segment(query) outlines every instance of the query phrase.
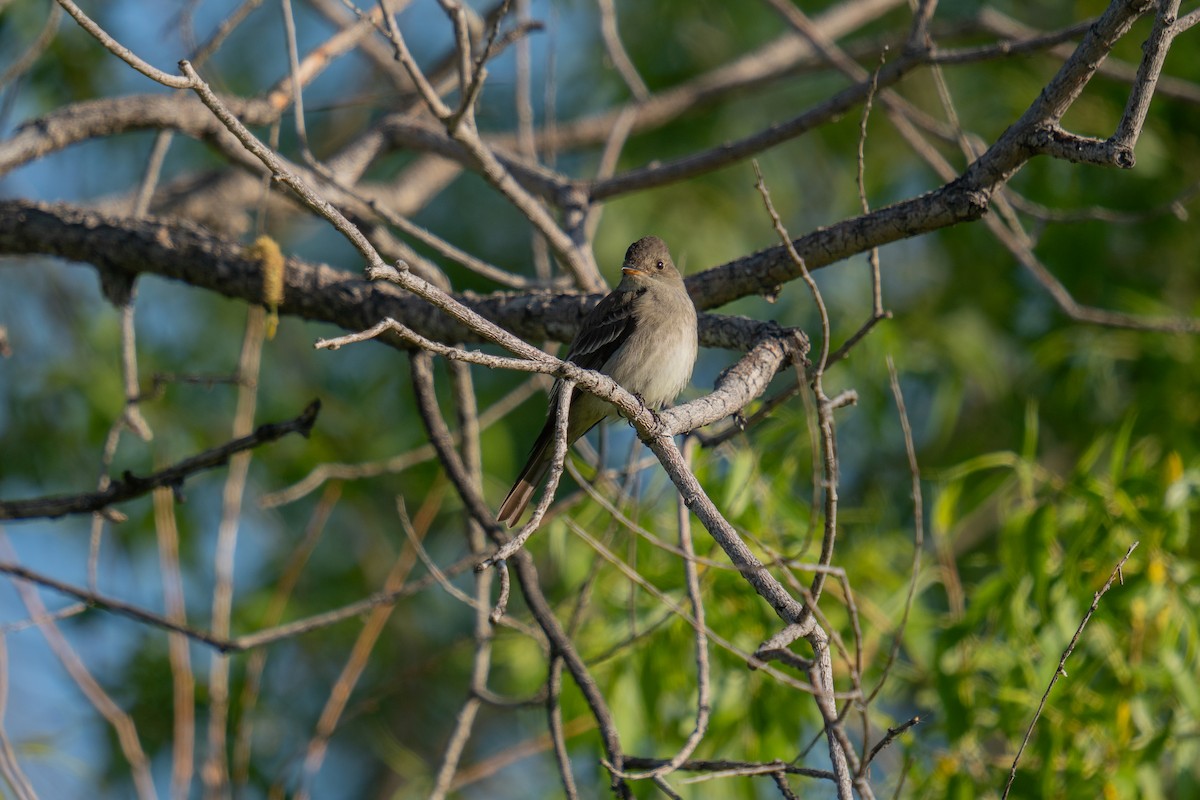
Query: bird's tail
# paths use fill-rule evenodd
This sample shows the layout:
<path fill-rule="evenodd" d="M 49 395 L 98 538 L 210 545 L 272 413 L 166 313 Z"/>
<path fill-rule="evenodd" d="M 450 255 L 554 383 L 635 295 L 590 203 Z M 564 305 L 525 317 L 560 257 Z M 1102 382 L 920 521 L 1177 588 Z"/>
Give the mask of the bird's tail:
<path fill-rule="evenodd" d="M 497 517 L 498 521 L 508 524 L 510 528 L 517 525 L 537 486 L 545 475 L 551 463 L 551 451 L 550 446 L 553 440 L 553 420 L 549 420 L 537 438 L 524 467 L 500 508 Z"/>

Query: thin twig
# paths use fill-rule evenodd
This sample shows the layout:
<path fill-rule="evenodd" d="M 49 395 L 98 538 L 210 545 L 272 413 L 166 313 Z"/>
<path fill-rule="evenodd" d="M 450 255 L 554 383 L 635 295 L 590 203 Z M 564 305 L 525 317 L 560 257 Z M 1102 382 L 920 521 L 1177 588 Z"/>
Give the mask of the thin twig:
<path fill-rule="evenodd" d="M 330 741 L 352 693 L 367 665 L 368 660 L 394 609 L 394 604 L 374 608 L 365 621 L 346 658 L 341 672 L 331 688 L 306 749 L 300 791 L 296 793 L 297 800 L 307 800 L 315 778 L 322 765 Z M 384 592 L 394 592 L 403 587 L 417 559 L 413 548 L 405 548 L 395 559 L 384 581 Z M 418 541 L 427 533 L 442 503 L 442 493 L 434 491 L 428 494 L 415 520 L 416 534 Z"/>
<path fill-rule="evenodd" d="M 755 161 L 754 166 L 757 179 L 756 188 L 759 192 L 776 231 L 797 267 L 814 300 L 819 314 L 822 334 L 820 353 L 807 376 L 816 404 L 823 472 L 821 476 L 814 475 L 814 481 L 818 480 L 823 491 L 825 518 L 820 563 L 825 566 L 831 563 L 837 533 L 838 481 L 838 463 L 836 449 L 836 438 L 832 400 L 826 396 L 823 387 L 823 376 L 828 363 L 831 322 L 820 290 L 794 244 L 773 204 L 760 169 Z M 811 592 L 814 602 L 819 601 L 826 574 L 818 571 L 814 576 Z"/>
<path fill-rule="evenodd" d="M 55 622 L 50 616 L 37 590 L 24 581 L 15 581 L 14 586 L 30 615 L 44 621 L 38 628 L 52 652 L 89 702 L 113 729 L 121 751 L 129 765 L 134 789 L 139 800 L 154 800 L 157 796 L 150 767 L 150 760 L 142 746 L 134 719 L 116 703 L 95 678 Z M 0 530 L 0 556 L 15 562 L 15 554 L 7 537 Z M 15 570 L 5 569 L 10 574 L 17 574 Z"/>
<path fill-rule="evenodd" d="M 569 753 L 566 745 L 567 731 L 562 719 L 561 695 L 564 660 L 559 654 L 552 652 L 546 685 L 547 693 L 546 705 L 549 733 L 561 782 L 564 790 L 564 796 L 570 800 L 578 800 L 579 796 L 572 769 Z"/>
<path fill-rule="evenodd" d="M 272 508 L 295 502 L 324 485 L 329 481 L 352 481 L 375 477 L 386 474 L 396 474 L 437 457 L 432 444 L 426 444 L 382 460 L 353 463 L 323 463 L 315 467 L 301 480 L 276 491 L 263 495 L 259 501 L 262 508 Z M 531 379 L 522 383 L 484 410 L 479 419 L 480 430 L 487 430 L 504 418 L 514 409 L 540 389 Z M 457 445 L 457 431 L 454 435 Z"/>
<path fill-rule="evenodd" d="M 315 421 L 320 407 L 319 401 L 313 401 L 297 418 L 283 422 L 262 424 L 248 435 L 234 439 L 218 447 L 207 450 L 147 476 L 140 477 L 127 472 L 104 491 L 77 495 L 59 495 L 21 500 L 0 500 L 0 520 L 20 520 L 38 518 L 55 518 L 70 514 L 89 513 L 144 495 L 159 487 L 168 487 L 178 491 L 186 478 L 198 472 L 225 465 L 233 455 L 276 440 L 290 433 L 298 433 L 307 436 Z"/>
<path fill-rule="evenodd" d="M 864 773 L 867 768 L 877 755 L 894 741 L 894 739 L 922 721 L 921 716 L 915 716 L 900 725 L 893 728 L 889 727 L 885 735 L 871 750 L 860 766 L 860 773 Z"/>
<path fill-rule="evenodd" d="M 18 800 L 37 800 L 37 795 L 31 783 L 21 767 L 4 723 L 9 692 L 9 664 L 6 637 L 0 635 L 0 773 Z"/>
<path fill-rule="evenodd" d="M 828 398 L 823 387 L 823 378 L 829 356 L 831 323 L 822 295 L 774 207 L 760 169 L 755 161 L 756 185 L 776 231 L 813 296 L 821 322 L 822 338 L 820 355 L 807 376 L 816 403 L 823 473 L 814 476 L 814 482 L 819 480 L 824 494 L 824 532 L 819 563 L 828 566 L 832 560 L 837 534 L 839 468 L 834 410 L 838 404 L 838 398 Z M 820 625 L 813 625 L 806 630 L 802 623 L 812 619 L 812 609 L 819 601 L 826 576 L 822 570 L 814 575 L 804 615 L 789 622 L 796 636 L 805 636 L 816 656 L 808 666 L 810 681 L 816 690 L 815 699 L 825 721 L 825 731 L 841 800 L 849 800 L 855 787 L 863 794 L 871 795 L 869 786 L 863 779 L 855 780 L 852 775 L 853 750 L 845 738 L 838 719 L 827 633 Z"/>
<path fill-rule="evenodd" d="M 461 146 L 472 165 L 490 184 L 513 204 L 547 240 L 581 289 L 598 292 L 606 288 L 590 250 L 584 248 L 563 230 L 547 209 L 516 180 L 510 169 L 483 140 L 476 129 L 472 111 L 474 98 L 458 111 L 451 110 L 440 99 L 414 60 L 392 15 L 388 14 L 389 34 L 399 58 L 414 80 L 431 112 L 445 124 L 449 136 Z M 465 16 L 460 5 L 452 0 L 440 0 L 454 22 L 460 57 L 460 78 L 465 92 L 471 80 L 470 46 L 465 27 Z"/>
<path fill-rule="evenodd" d="M 195 767 L 195 676 L 193 671 L 187 638 L 176 632 L 168 635 L 168 651 L 172 680 L 173 717 L 171 796 L 177 800 L 187 800 Z M 179 558 L 179 537 L 175 514 L 173 493 L 168 489 L 161 486 L 153 492 L 155 529 L 158 545 L 166 618 L 180 625 L 186 625 L 186 609 L 183 581 Z"/>
<path fill-rule="evenodd" d="M 571 531 L 591 547 L 605 560 L 612 564 L 627 578 L 649 593 L 673 615 L 685 620 L 694 630 L 697 622 L 691 613 L 673 598 L 639 573 L 574 521 L 568 518 L 565 523 Z M 751 667 L 760 670 L 786 686 L 810 694 L 814 692 L 813 686 L 775 669 L 744 649 L 709 628 L 705 634 L 711 642 L 737 657 Z M 610 659 L 623 649 L 639 641 L 654 631 L 656 627 L 666 621 L 665 617 L 661 621 L 647 626 L 610 648 L 589 658 L 588 663 L 598 664 Z"/>
<path fill-rule="evenodd" d="M 538 582 L 537 570 L 526 551 L 518 550 L 511 560 L 527 606 L 550 642 L 553 650 L 561 655 L 596 720 L 608 761 L 620 767 L 623 762 L 623 751 L 619 735 L 606 701 L 577 651 L 548 604 Z M 437 407 L 436 397 L 427 397 L 423 388 L 427 380 L 413 381 L 418 391 L 418 405 L 429 436 L 450 479 L 470 513 L 497 545 L 502 545 L 507 539 L 507 535 L 481 497 L 471 484 L 460 456 L 453 448 L 451 435 Z M 428 353 L 418 352 L 411 357 L 411 364 L 418 370 L 430 370 Z M 612 787 L 621 799 L 630 797 L 628 784 L 615 778 Z"/>
<path fill-rule="evenodd" d="M 180 77 L 158 70 L 143 60 L 119 43 L 90 18 L 71 0 L 57 0 L 60 6 L 70 14 L 80 26 L 95 38 L 109 51 L 137 71 L 166 86 L 178 89 L 192 89 L 194 84 L 190 77 Z"/>
<path fill-rule="evenodd" d="M 441 99 L 440 95 L 429 82 L 415 61 L 397 25 L 388 0 L 378 0 L 379 6 L 383 13 L 389 39 L 395 49 L 395 56 L 406 71 L 426 103 L 440 120 L 450 116 L 451 110 Z"/>
<path fill-rule="evenodd" d="M 674 771 L 691 757 L 706 733 L 711 712 L 711 696 L 710 669 L 704 606 L 697 573 L 691 534 L 691 521 L 690 512 L 683 498 L 679 496 L 677 506 L 677 525 L 688 597 L 692 608 L 692 618 L 695 646 L 695 658 L 697 669 L 697 706 L 694 727 L 688 738 L 678 752 L 664 764 L 642 773 L 625 773 L 621 776 L 628 780 L 659 779 Z M 682 451 L 684 462 L 690 467 L 697 441 L 689 438 L 685 443 Z"/>
<path fill-rule="evenodd" d="M 48 48 L 55 38 L 62 15 L 62 7 L 58 5 L 52 6 L 41 31 L 29 47 L 0 74 L 0 88 L 3 88 L 29 70 L 43 52 Z"/>
<path fill-rule="evenodd" d="M 1113 328 L 1169 333 L 1200 334 L 1200 318 L 1178 316 L 1154 316 L 1116 311 L 1090 306 L 1078 302 L 1067 288 L 1038 257 L 1034 251 L 1032 242 L 1004 195 L 998 194 L 995 205 L 998 213 L 984 218 L 987 228 L 1045 290 L 1059 307 L 1071 320 Z"/>
<path fill-rule="evenodd" d="M 290 554 L 263 613 L 262 628 L 268 629 L 278 625 L 284 614 L 293 592 L 312 553 L 316 547 L 341 494 L 340 483 L 329 484 L 318 501 L 305 527 L 303 535 Z M 232 777 L 235 786 L 243 786 L 249 781 L 255 715 L 269 652 L 264 648 L 257 648 L 251 652 L 246 664 L 244 681 L 239 704 L 239 720 L 234 739 Z"/>
<path fill-rule="evenodd" d="M 1085 627 L 1098 608 L 1101 599 L 1119 578 L 1123 584 L 1123 568 L 1140 541 L 1134 541 L 1114 568 L 1104 585 L 1094 594 L 1092 602 L 1063 653 L 1032 718 L 1014 758 L 1002 795 L 1002 800 L 1008 797 L 1015 779 L 1018 765 L 1025 748 L 1030 740 L 1035 726 L 1047 702 L 1050 693 L 1060 676 L 1066 676 L 1065 664 L 1079 641 Z"/>
<path fill-rule="evenodd" d="M 881 670 L 877 686 L 867 695 L 864 705 L 871 703 L 882 689 L 898 654 L 914 600 L 919 579 L 921 559 L 924 543 L 924 519 L 920 472 L 911 427 L 897 373 L 890 355 L 887 360 L 891 388 L 904 439 L 906 455 L 911 478 L 911 496 L 913 503 L 913 514 L 914 536 L 909 585 L 901 618 L 894 633 L 891 647 Z"/>
<path fill-rule="evenodd" d="M 222 491 L 221 515 L 213 558 L 214 582 L 212 597 L 212 628 L 214 635 L 226 639 L 231 632 L 233 604 L 233 581 L 242 504 L 249 471 L 251 450 L 242 450 L 232 456 Z M 230 692 L 230 666 L 227 654 L 218 651 L 211 654 L 208 681 L 208 720 L 207 731 L 208 753 L 201 770 L 201 777 L 207 793 L 220 794 L 229 791 L 229 771 L 227 741 Z M 260 304 L 248 307 L 242 345 L 237 365 L 239 381 L 232 435 L 245 437 L 252 428 L 258 400 L 258 380 L 260 372 L 262 348 L 266 333 L 266 311 Z"/>
<path fill-rule="evenodd" d="M 261 4 L 264 0 L 245 0 L 230 14 L 224 17 L 208 40 L 193 51 L 190 59 L 194 64 L 201 65 L 220 49 L 224 42 L 249 15 Z"/>
<path fill-rule="evenodd" d="M 597 0 L 601 22 L 601 32 L 605 48 L 609 58 L 634 98 L 640 103 L 647 101 L 650 97 L 650 91 L 641 77 L 622 43 L 618 26 L 614 0 Z M 627 128 L 632 126 L 632 118 L 627 124 Z"/>
<path fill-rule="evenodd" d="M 155 189 L 158 183 L 165 158 L 175 134 L 169 130 L 161 130 L 155 137 L 138 190 L 132 201 L 131 215 L 135 217 L 143 217 L 148 214 Z"/>
<path fill-rule="evenodd" d="M 680 765 L 678 770 L 707 773 L 712 773 L 715 777 L 767 775 L 779 772 L 832 781 L 836 778 L 830 771 L 799 767 L 782 761 L 762 762 L 747 762 L 727 760 L 689 760 Z M 663 759 L 628 756 L 627 760 L 631 768 L 645 769 L 658 767 L 665 763 Z"/>
<path fill-rule="evenodd" d="M 488 691 L 488 679 L 491 668 L 492 648 L 496 616 L 489 607 L 493 577 L 491 570 L 475 573 L 474 620 L 474 653 L 467 696 L 457 715 L 429 796 L 433 800 L 440 800 L 449 792 L 474 725 L 483 697 Z M 455 362 L 450 364 L 453 390 L 461 435 L 462 460 L 476 491 L 482 491 L 481 447 L 474 388 L 469 365 Z M 483 553 L 486 541 L 483 529 L 467 514 L 466 521 L 468 543 L 473 554 Z"/>
<path fill-rule="evenodd" d="M 60 608 L 55 611 L 39 617 L 31 617 L 7 623 L 0 625 L 0 636 L 22 631 L 48 623 L 79 615 L 87 611 L 90 607 L 88 603 L 78 602 Z"/>
<path fill-rule="evenodd" d="M 550 734 L 543 734 L 516 743 L 509 747 L 459 771 L 450 787 L 451 791 L 458 791 L 465 787 L 489 777 L 525 758 L 544 751 L 552 746 Z M 585 715 L 574 718 L 562 725 L 563 739 L 575 737 L 595 729 L 597 723 L 591 718 Z M 569 800 L 577 800 L 578 795 L 567 791 L 565 795 Z"/>
<path fill-rule="evenodd" d="M 87 607 L 107 611 L 163 630 L 181 633 L 190 639 L 224 653 L 242 652 L 296 637 L 358 617 L 378 606 L 395 604 L 399 599 L 415 595 L 435 584 L 435 580 L 431 575 L 392 591 L 378 591 L 360 600 L 304 618 L 230 639 L 218 637 L 209 632 L 179 624 L 163 616 L 119 599 L 70 584 L 12 562 L 0 561 L 0 574 L 7 574 L 83 601 Z M 11 630 L 18 630 L 50 623 L 61 617 L 77 615 L 79 609 L 74 606 L 59 612 L 16 623 Z M 470 571 L 478 561 L 472 554 L 441 570 L 445 576 L 456 576 Z"/>

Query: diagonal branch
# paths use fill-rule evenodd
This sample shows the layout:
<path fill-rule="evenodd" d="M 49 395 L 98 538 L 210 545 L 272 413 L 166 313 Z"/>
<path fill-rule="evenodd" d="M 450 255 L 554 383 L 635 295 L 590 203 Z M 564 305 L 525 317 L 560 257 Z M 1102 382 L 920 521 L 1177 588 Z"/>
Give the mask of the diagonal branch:
<path fill-rule="evenodd" d="M 1123 584 L 1123 567 L 1139 544 L 1138 540 L 1134 541 L 1114 568 L 1104 585 L 1094 593 L 1092 603 L 1080 622 L 1072 638 L 1064 651 L 1028 726 L 1023 739 L 1015 755 L 1002 795 L 1002 800 L 1007 798 L 1015 779 L 1018 765 L 1025 748 L 1029 742 L 1036 724 L 1047 702 L 1049 695 L 1060 676 L 1066 676 L 1065 665 L 1080 639 L 1084 629 L 1098 608 L 1101 599 L 1119 578 Z"/>
<path fill-rule="evenodd" d="M 24 520 L 38 518 L 55 518 L 71 514 L 90 513 L 147 494 L 160 487 L 181 488 L 184 480 L 193 474 L 227 464 L 231 456 L 276 440 L 290 433 L 299 433 L 307 438 L 320 409 L 320 401 L 314 400 L 297 418 L 283 422 L 262 424 L 250 434 L 205 451 L 145 477 L 135 476 L 127 471 L 120 480 L 114 481 L 103 491 L 70 495 L 57 495 L 21 500 L 0 500 L 0 520 Z"/>
<path fill-rule="evenodd" d="M 129 602 L 64 582 L 16 563 L 0 561 L 0 572 L 80 600 L 88 607 L 99 609 L 169 632 L 182 634 L 191 640 L 208 646 L 221 653 L 232 653 L 253 650 L 356 618 L 378 607 L 394 605 L 398 600 L 415 595 L 438 582 L 432 574 L 394 589 L 377 591 L 364 598 L 327 611 L 232 638 L 219 636 L 209 631 L 197 629 Z M 461 575 L 474 567 L 478 557 L 471 555 L 441 569 L 441 577 Z M 61 616 L 58 612 L 53 615 L 34 615 L 33 622 L 38 625 Z"/>
<path fill-rule="evenodd" d="M 60 6 L 70 14 L 80 26 L 99 41 L 103 46 L 138 72 L 166 86 L 178 89 L 191 89 L 193 84 L 190 78 L 173 75 L 157 69 L 143 60 L 108 34 L 71 0 L 57 0 Z"/>

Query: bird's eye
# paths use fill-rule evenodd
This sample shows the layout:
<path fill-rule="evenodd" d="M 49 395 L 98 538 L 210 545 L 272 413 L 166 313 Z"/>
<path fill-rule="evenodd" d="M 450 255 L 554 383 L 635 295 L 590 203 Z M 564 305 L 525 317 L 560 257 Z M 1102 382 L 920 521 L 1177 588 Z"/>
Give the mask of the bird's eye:
<path fill-rule="evenodd" d="M 663 261 L 659 260 L 656 265 L 657 269 L 661 270 L 664 269 L 665 265 Z"/>

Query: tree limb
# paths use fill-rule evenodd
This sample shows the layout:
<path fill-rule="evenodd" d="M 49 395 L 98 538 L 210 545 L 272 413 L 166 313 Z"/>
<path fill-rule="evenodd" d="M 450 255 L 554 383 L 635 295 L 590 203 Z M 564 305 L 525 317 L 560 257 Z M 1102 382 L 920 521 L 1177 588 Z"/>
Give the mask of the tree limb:
<path fill-rule="evenodd" d="M 104 509 L 111 505 L 141 496 L 163 486 L 179 489 L 186 478 L 198 472 L 225 465 L 233 454 L 249 450 L 294 432 L 307 437 L 315 421 L 320 408 L 320 402 L 315 400 L 297 417 L 289 421 L 260 425 L 254 432 L 188 458 L 172 466 L 144 477 L 135 476 L 126 470 L 121 479 L 114 481 L 103 491 L 70 495 L 57 495 L 21 500 L 0 500 L 0 520 L 24 520 L 38 518 L 56 518 L 71 514 L 90 513 Z"/>

